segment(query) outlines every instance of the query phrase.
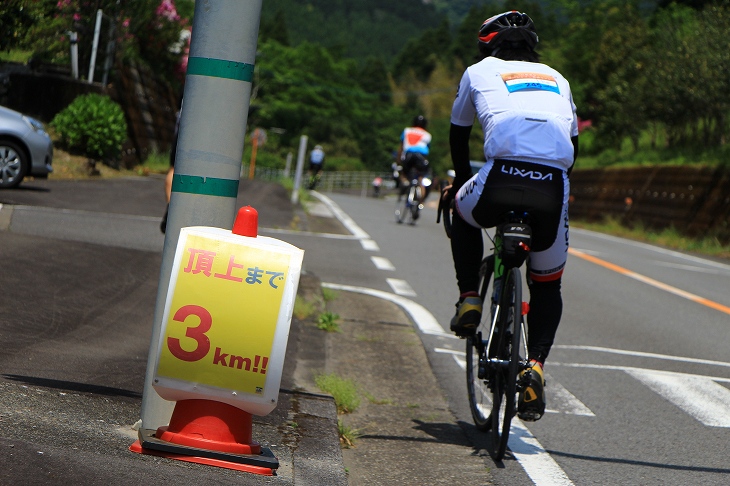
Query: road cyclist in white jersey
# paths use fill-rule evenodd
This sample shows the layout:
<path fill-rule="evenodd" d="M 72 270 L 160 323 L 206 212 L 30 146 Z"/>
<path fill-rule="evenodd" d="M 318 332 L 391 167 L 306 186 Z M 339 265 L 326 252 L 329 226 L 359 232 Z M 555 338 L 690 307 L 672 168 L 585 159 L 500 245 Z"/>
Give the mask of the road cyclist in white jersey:
<path fill-rule="evenodd" d="M 518 416 L 524 420 L 538 420 L 545 411 L 543 366 L 553 343 L 562 313 L 561 280 L 567 257 L 569 176 L 578 153 L 578 133 L 576 109 L 568 82 L 559 72 L 540 62 L 535 49 L 538 39 L 534 24 L 528 15 L 515 11 L 508 11 L 485 20 L 479 30 L 478 43 L 481 60 L 464 71 L 452 109 L 450 135 L 450 149 L 456 175 L 453 184 L 443 192 L 444 203 L 455 202 L 451 241 L 452 252 L 460 295 L 451 328 L 459 337 L 473 334 L 480 321 L 483 305 L 479 293 L 479 268 L 483 253 L 482 229 L 497 226 L 508 211 L 521 211 L 530 213 L 533 237 L 528 269 L 530 296 L 528 316 L 528 357 L 531 365 L 521 373 L 527 385 L 518 396 Z M 483 127 L 485 164 L 474 177 L 470 168 L 469 138 L 475 117 Z"/>

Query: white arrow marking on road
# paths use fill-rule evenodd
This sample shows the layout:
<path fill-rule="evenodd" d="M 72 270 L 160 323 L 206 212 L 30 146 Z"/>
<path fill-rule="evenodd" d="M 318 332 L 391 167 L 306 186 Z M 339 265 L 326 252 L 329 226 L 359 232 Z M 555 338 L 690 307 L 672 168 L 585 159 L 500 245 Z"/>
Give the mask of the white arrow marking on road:
<path fill-rule="evenodd" d="M 386 258 L 382 257 L 372 256 L 371 260 L 378 270 L 382 270 L 395 271 L 395 266 Z"/>

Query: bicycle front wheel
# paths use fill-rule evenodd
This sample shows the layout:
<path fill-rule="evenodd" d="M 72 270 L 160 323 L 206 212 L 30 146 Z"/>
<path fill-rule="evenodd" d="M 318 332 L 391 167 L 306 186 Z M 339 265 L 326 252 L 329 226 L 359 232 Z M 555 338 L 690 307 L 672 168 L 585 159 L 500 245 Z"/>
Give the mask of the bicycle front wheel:
<path fill-rule="evenodd" d="M 494 372 L 492 382 L 492 405 L 491 420 L 493 457 L 495 461 L 501 461 L 505 454 L 508 441 L 511 422 L 516 413 L 517 403 L 517 380 L 520 369 L 520 339 L 522 335 L 522 285 L 520 269 L 515 268 L 507 270 L 504 280 L 499 306 L 497 325 L 495 326 L 494 345 L 490 347 L 490 356 L 495 364 L 493 368 Z"/>
<path fill-rule="evenodd" d="M 408 193 L 402 194 L 396 202 L 395 215 L 396 222 L 399 224 L 403 223 L 407 217 L 408 209 Z"/>
<path fill-rule="evenodd" d="M 491 313 L 485 297 L 492 294 L 492 278 L 494 266 L 494 256 L 490 255 L 482 261 L 480 268 L 480 294 L 484 305 L 481 322 L 474 335 L 466 338 L 466 368 L 467 386 L 470 409 L 476 428 L 481 431 L 487 431 L 491 428 L 492 424 L 489 414 L 491 410 L 490 390 L 487 385 L 485 364 L 486 356 L 485 348 L 486 342 L 483 338 L 488 335 L 491 325 Z"/>

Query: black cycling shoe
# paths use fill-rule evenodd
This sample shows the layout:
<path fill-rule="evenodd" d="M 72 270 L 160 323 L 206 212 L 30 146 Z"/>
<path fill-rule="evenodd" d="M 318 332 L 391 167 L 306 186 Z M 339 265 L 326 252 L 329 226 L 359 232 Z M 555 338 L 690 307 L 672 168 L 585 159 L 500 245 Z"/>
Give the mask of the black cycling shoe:
<path fill-rule="evenodd" d="M 519 379 L 523 386 L 518 395 L 518 409 L 517 414 L 520 419 L 524 421 L 537 421 L 543 416 L 546 406 L 545 393 L 544 391 L 545 381 L 542 367 L 539 362 L 533 361 L 520 374 Z"/>

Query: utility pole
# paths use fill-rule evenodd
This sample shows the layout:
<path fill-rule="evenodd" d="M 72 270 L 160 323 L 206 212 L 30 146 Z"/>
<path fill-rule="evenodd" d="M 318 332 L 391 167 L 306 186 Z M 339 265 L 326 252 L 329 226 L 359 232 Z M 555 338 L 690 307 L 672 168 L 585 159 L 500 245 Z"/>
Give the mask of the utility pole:
<path fill-rule="evenodd" d="M 231 229 L 236 213 L 236 205 L 253 75 L 262 0 L 207 0 L 196 2 L 189 59 L 184 92 L 184 107 L 181 114 L 176 160 L 150 348 L 141 410 L 142 428 L 155 429 L 168 424 L 175 404 L 159 397 L 152 386 L 155 360 L 175 252 L 181 227 L 206 226 Z"/>

